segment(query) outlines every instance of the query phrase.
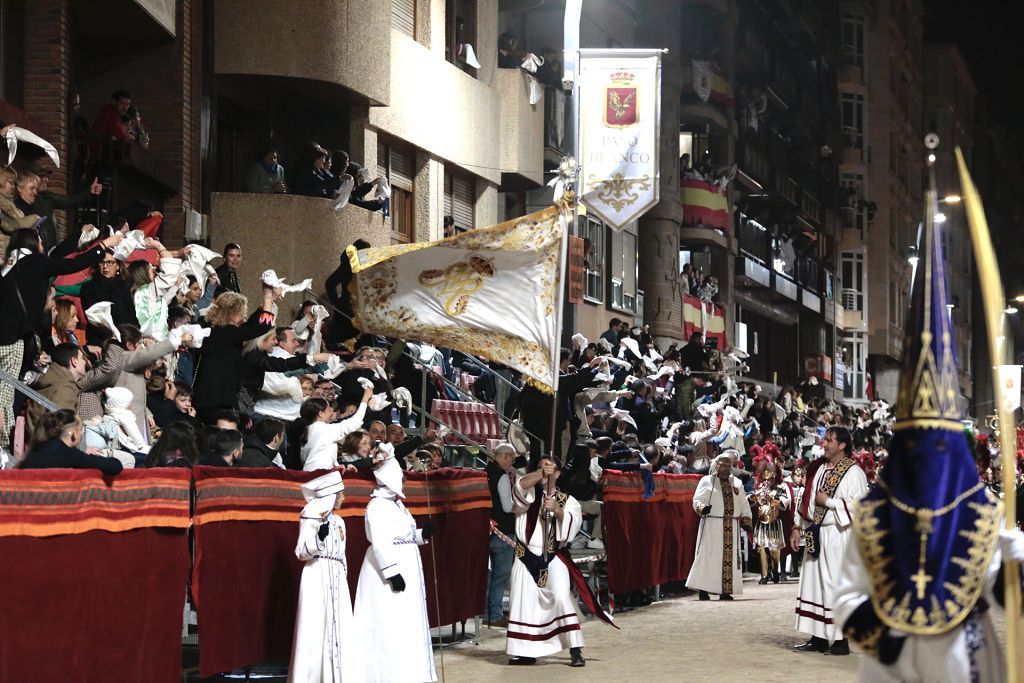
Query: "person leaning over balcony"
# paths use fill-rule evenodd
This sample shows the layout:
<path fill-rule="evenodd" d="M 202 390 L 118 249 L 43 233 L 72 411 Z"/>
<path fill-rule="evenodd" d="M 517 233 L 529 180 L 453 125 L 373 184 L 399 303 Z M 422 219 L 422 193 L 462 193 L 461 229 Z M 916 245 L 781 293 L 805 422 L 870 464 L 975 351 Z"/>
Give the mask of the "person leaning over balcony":
<path fill-rule="evenodd" d="M 381 210 L 385 204 L 385 199 L 366 198 L 381 179 L 370 180 L 370 173 L 367 168 L 351 160 L 347 151 L 337 149 L 331 156 L 331 169 L 340 182 L 352 177 L 354 184 L 348 203 L 370 211 Z"/>
<path fill-rule="evenodd" d="M 334 176 L 329 169 L 330 154 L 316 143 L 308 143 L 302 152 L 298 170 L 293 183 L 293 192 L 299 195 L 323 198 L 332 198 L 338 190 L 341 183 L 340 178 Z"/>
<path fill-rule="evenodd" d="M 249 166 L 246 178 L 245 187 L 246 192 L 255 193 L 283 193 L 287 191 L 285 181 L 285 169 L 279 162 L 279 152 L 273 148 L 268 148 L 261 153 L 259 159 Z"/>
<path fill-rule="evenodd" d="M 124 142 L 135 142 L 134 137 L 129 130 L 128 124 L 131 120 L 128 115 L 132 101 L 131 94 L 121 88 L 111 94 L 111 101 L 102 107 L 93 126 L 93 133 L 98 136 L 111 137 Z"/>
<path fill-rule="evenodd" d="M 519 43 L 518 39 L 514 34 L 505 32 L 501 34 L 498 39 L 498 68 L 518 68 L 522 65 L 525 55 L 524 51 L 519 48 Z"/>

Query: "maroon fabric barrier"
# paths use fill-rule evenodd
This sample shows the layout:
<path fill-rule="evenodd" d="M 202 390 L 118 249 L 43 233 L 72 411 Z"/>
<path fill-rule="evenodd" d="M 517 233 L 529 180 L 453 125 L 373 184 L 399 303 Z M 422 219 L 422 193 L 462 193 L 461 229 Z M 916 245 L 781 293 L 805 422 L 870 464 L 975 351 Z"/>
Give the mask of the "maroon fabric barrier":
<path fill-rule="evenodd" d="M 654 474 L 655 494 L 647 500 L 643 499 L 643 484 L 640 474 L 605 471 L 602 516 L 607 559 L 608 588 L 611 593 L 625 593 L 672 581 L 685 579 L 693 562 L 699 519 L 692 507 L 693 495 L 701 476 Z"/>
<path fill-rule="evenodd" d="M 299 485 L 319 474 L 257 469 L 196 468 L 196 555 L 193 583 L 200 633 L 200 674 L 204 677 L 269 659 L 287 659 L 290 654 L 302 564 L 294 557 L 299 512 L 303 506 Z M 454 623 L 481 613 L 485 600 L 487 573 L 490 500 L 485 473 L 465 470 L 439 470 L 428 475 L 406 473 L 406 504 L 421 526 L 428 516 L 438 525 L 437 535 L 421 549 L 431 625 Z M 346 475 L 346 499 L 341 512 L 347 527 L 348 576 L 353 599 L 367 545 L 363 517 L 373 484 L 370 474 Z M 434 591 L 434 556 L 437 564 L 438 590 Z"/>
<path fill-rule="evenodd" d="M 139 681 L 172 683 L 182 680 L 181 630 L 189 563 L 187 535 L 189 508 L 189 472 L 155 472 L 127 470 L 113 479 L 85 470 L 20 470 L 0 472 L 0 555 L 3 559 L 3 576 L 0 580 L 0 682 L 15 683 Z"/>

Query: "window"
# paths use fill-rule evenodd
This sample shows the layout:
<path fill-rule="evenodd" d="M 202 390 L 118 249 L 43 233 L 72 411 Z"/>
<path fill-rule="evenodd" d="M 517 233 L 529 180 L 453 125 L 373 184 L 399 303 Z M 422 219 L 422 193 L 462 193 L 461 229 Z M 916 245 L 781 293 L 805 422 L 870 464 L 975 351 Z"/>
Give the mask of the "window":
<path fill-rule="evenodd" d="M 859 251 L 843 251 L 841 255 L 841 262 L 842 304 L 844 308 L 853 311 L 864 312 L 866 298 L 864 254 Z"/>
<path fill-rule="evenodd" d="M 396 30 L 412 38 L 416 39 L 416 0 L 391 0 L 391 25 L 393 30 Z"/>
<path fill-rule="evenodd" d="M 379 141 L 377 152 L 378 175 L 387 177 L 392 189 L 390 208 L 392 224 L 392 240 L 396 242 L 406 242 L 415 241 L 414 220 L 414 204 L 413 197 L 415 170 L 415 154 L 410 148 L 397 146 L 389 141 Z"/>
<path fill-rule="evenodd" d="M 841 32 L 843 56 L 848 64 L 858 67 L 863 68 L 864 64 L 864 51 L 865 19 L 863 15 L 849 14 L 844 14 L 842 18 L 842 25 Z"/>
<path fill-rule="evenodd" d="M 609 242 L 611 246 L 609 265 L 609 307 L 625 312 L 636 313 L 637 271 L 637 239 L 634 233 L 624 231 L 618 232 L 608 230 Z M 628 229 L 635 230 L 635 223 Z"/>
<path fill-rule="evenodd" d="M 864 129 L 863 111 L 864 107 L 864 98 L 862 94 L 843 92 L 841 96 L 841 122 L 843 137 L 843 141 L 846 146 L 863 149 Z"/>
<path fill-rule="evenodd" d="M 0 0 L 0 36 L 4 36 L 0 43 L 0 98 L 9 104 L 18 107 L 23 106 L 24 75 L 24 46 L 25 24 L 23 3 Z"/>
<path fill-rule="evenodd" d="M 841 210 L 844 222 L 844 227 L 856 229 L 861 232 L 861 238 L 867 240 L 867 202 L 864 196 L 864 175 L 858 171 L 844 171 L 841 175 L 841 185 L 843 189 Z"/>
<path fill-rule="evenodd" d="M 475 198 L 474 182 L 471 176 L 458 173 L 446 166 L 444 177 L 444 215 L 453 217 L 456 228 L 464 231 L 475 228 L 474 212 Z"/>
<path fill-rule="evenodd" d="M 605 242 L 605 227 L 602 222 L 589 216 L 580 217 L 579 228 L 579 236 L 585 240 L 584 255 L 584 298 L 599 303 L 604 301 Z"/>
<path fill-rule="evenodd" d="M 446 41 L 445 46 L 446 60 L 466 72 L 472 75 L 476 74 L 476 68 L 469 64 L 467 45 L 474 51 L 478 49 L 476 32 L 477 22 L 477 0 L 446 0 L 445 7 L 445 31 Z"/>

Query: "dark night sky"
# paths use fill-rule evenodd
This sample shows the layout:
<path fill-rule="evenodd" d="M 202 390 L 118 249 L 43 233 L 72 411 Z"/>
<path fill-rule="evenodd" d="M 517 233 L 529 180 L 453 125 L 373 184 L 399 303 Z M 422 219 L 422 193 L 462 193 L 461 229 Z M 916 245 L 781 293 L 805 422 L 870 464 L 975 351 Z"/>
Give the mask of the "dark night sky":
<path fill-rule="evenodd" d="M 1019 3 L 1000 0 L 982 0 L 968 4 L 962 0 L 924 0 L 925 20 L 925 41 L 955 42 L 960 47 L 979 92 L 979 97 L 985 100 L 988 111 L 1004 125 L 1007 132 L 1016 136 L 1012 144 L 1019 149 L 1023 148 L 1024 136 L 1017 132 L 1024 109 L 1024 91 L 1019 84 L 1024 65 L 1024 53 L 1020 45 L 1022 38 L 1019 21 L 1015 21 L 1016 14 L 1013 7 Z"/>

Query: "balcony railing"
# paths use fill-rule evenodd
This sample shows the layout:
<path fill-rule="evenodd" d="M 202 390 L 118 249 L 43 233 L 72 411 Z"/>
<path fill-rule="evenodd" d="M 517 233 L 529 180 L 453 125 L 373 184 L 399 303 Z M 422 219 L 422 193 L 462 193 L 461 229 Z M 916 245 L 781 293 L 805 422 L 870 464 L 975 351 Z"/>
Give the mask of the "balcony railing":
<path fill-rule="evenodd" d="M 795 266 L 795 277 L 798 283 L 804 288 L 817 293 L 820 287 L 818 278 L 819 268 L 817 261 L 809 257 L 797 259 Z"/>
<path fill-rule="evenodd" d="M 739 249 L 744 253 L 766 265 L 771 265 L 771 238 L 767 230 L 754 221 L 740 216 L 738 228 Z"/>

